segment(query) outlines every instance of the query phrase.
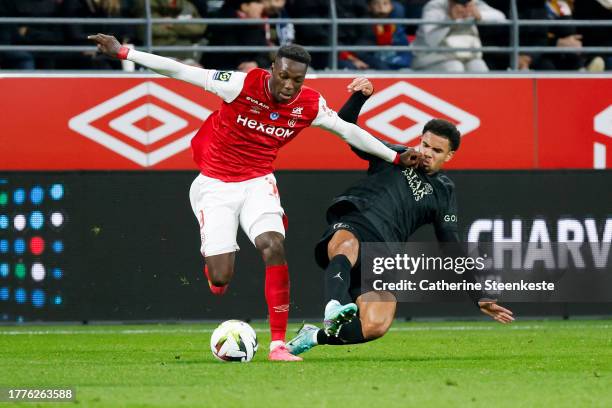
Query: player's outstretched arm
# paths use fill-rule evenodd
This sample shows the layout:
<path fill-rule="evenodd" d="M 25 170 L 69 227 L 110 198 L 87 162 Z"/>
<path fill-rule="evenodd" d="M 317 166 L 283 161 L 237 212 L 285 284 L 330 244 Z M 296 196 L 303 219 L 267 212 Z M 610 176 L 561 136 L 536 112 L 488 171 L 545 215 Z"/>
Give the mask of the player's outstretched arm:
<path fill-rule="evenodd" d="M 347 91 L 353 93 L 338 112 L 338 116 L 343 120 L 350 123 L 356 124 L 360 112 L 363 106 L 368 99 L 374 92 L 373 84 L 365 77 L 356 77 L 347 87 Z M 370 162 L 369 173 L 373 173 L 383 168 L 388 164 L 377 157 L 366 153 L 352 146 L 352 150 L 361 158 Z M 379 140 L 386 146 L 398 153 L 403 153 L 409 149 L 412 149 L 402 145 L 395 145 Z M 383 163 L 383 167 L 379 166 Z"/>
<path fill-rule="evenodd" d="M 388 147 L 379 140 L 353 123 L 350 123 L 340 118 L 336 112 L 327 107 L 325 100 L 321 97 L 320 100 L 319 113 L 312 125 L 318 126 L 338 135 L 349 144 L 360 151 L 373 155 L 391 163 L 398 164 L 408 167 L 416 165 L 421 159 L 422 154 L 411 149 L 403 153 L 398 153 Z"/>
<path fill-rule="evenodd" d="M 174 60 L 148 53 L 142 52 L 122 46 L 114 36 L 102 34 L 89 35 L 87 38 L 95 42 L 99 51 L 104 54 L 113 58 L 123 59 L 127 59 L 144 66 L 162 75 L 185 81 L 192 84 L 205 88 L 206 75 L 204 69 L 183 64 Z"/>
<path fill-rule="evenodd" d="M 417 165 L 422 159 L 422 154 L 414 149 L 408 149 L 402 153 L 397 152 L 387 146 L 368 132 L 356 125 L 345 121 L 339 117 L 334 128 L 329 130 L 339 135 L 348 143 L 355 148 L 378 157 L 388 162 L 400 165 L 406 167 L 412 167 Z"/>

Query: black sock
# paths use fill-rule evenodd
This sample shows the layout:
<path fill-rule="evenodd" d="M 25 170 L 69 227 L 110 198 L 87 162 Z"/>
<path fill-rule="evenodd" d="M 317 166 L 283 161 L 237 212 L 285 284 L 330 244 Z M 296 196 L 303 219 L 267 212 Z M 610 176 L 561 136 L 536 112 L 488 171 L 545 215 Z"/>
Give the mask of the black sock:
<path fill-rule="evenodd" d="M 364 338 L 361 325 L 361 321 L 357 315 L 352 321 L 342 326 L 340 331 L 338 337 L 328 336 L 322 328 L 317 333 L 317 343 L 321 345 L 325 344 L 330 345 L 342 345 L 363 343 L 367 341 Z"/>
<path fill-rule="evenodd" d="M 330 261 L 328 266 L 325 271 L 325 304 L 331 300 L 334 299 L 343 304 L 350 303 L 349 289 L 350 285 L 350 273 L 352 266 L 348 258 L 344 255 L 335 255 Z"/>

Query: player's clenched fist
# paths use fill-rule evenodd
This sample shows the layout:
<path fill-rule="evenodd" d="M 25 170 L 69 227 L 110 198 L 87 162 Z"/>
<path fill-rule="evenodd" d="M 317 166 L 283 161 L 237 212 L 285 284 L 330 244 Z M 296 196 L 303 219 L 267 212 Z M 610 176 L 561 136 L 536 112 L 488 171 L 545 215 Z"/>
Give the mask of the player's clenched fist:
<path fill-rule="evenodd" d="M 118 58 L 121 49 L 121 45 L 117 39 L 113 36 L 97 33 L 99 34 L 87 36 L 87 38 L 95 42 L 99 51 L 104 54 L 111 57 Z"/>

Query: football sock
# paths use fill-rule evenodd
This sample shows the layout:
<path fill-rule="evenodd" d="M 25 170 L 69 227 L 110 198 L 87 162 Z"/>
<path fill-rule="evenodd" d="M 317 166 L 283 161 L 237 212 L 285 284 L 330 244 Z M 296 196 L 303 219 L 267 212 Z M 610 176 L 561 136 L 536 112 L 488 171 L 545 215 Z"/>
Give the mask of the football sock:
<path fill-rule="evenodd" d="M 340 330 L 338 337 L 327 335 L 323 329 L 320 329 L 316 334 L 316 340 L 318 344 L 338 345 L 355 344 L 367 342 L 364 338 L 362 330 L 361 321 L 357 315 L 351 322 L 343 325 Z"/>
<path fill-rule="evenodd" d="M 227 284 L 223 286 L 216 286 L 211 283 L 211 281 L 209 273 L 208 266 L 205 266 L 204 271 L 204 273 L 208 281 L 209 287 L 212 293 L 219 296 L 225 294 L 226 291 L 228 287 L 228 284 Z"/>
<path fill-rule="evenodd" d="M 342 304 L 350 303 L 351 301 L 349 296 L 350 278 L 350 273 L 352 266 L 348 258 L 344 255 L 335 255 L 330 261 L 328 266 L 325 271 L 325 303 L 327 303 L 331 300 L 336 300 Z"/>
<path fill-rule="evenodd" d="M 284 341 L 287 327 L 289 308 L 289 281 L 288 266 L 286 264 L 282 265 L 266 266 L 265 289 L 265 296 L 268 307 L 270 329 L 272 341 Z"/>

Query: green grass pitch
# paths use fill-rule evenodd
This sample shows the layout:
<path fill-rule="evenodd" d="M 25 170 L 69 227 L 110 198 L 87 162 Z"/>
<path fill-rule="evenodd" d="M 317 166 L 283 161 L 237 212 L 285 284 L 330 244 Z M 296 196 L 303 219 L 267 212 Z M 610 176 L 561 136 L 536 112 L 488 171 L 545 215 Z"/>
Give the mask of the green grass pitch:
<path fill-rule="evenodd" d="M 208 341 L 214 325 L 53 326 L 0 327 L 0 387 L 75 387 L 76 403 L 0 403 L 0 406 L 11 406 L 164 407 L 332 407 L 337 408 L 430 407 L 612 407 L 612 321 L 567 321 L 523 321 L 504 326 L 491 322 L 396 323 L 383 339 L 357 346 L 322 346 L 304 354 L 305 361 L 300 363 L 271 363 L 266 360 L 269 337 L 264 325 L 256 325 L 261 346 L 252 363 L 221 363 L 212 358 Z"/>

